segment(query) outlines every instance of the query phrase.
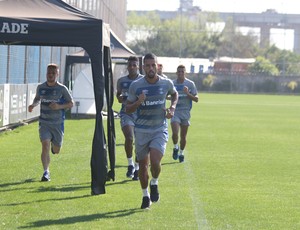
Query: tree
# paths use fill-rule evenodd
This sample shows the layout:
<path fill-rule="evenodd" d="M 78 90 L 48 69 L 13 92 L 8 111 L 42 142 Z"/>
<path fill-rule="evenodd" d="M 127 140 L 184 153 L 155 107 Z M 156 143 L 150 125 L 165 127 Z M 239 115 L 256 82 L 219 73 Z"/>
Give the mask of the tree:
<path fill-rule="evenodd" d="M 282 75 L 295 75 L 300 73 L 300 64 L 299 66 L 300 60 L 300 55 L 297 54 L 287 50 L 281 50 L 274 45 L 271 46 L 264 50 L 263 55 L 266 58 L 272 62 L 277 68 Z"/>
<path fill-rule="evenodd" d="M 151 12 L 150 18 L 148 13 L 143 16 L 136 17 L 138 16 L 133 13 L 128 16 L 128 21 L 130 33 L 134 33 L 139 35 L 127 45 L 137 53 L 143 53 L 150 51 L 160 56 L 178 56 L 183 57 L 206 58 L 216 55 L 220 37 L 220 33 L 216 32 L 212 33 L 206 30 L 206 19 L 200 14 L 198 14 L 191 19 L 191 18 L 184 14 L 178 14 L 176 18 L 163 21 L 158 19 L 154 12 Z M 149 18 L 154 19 L 153 23 L 149 23 Z"/>
<path fill-rule="evenodd" d="M 261 56 L 258 56 L 255 62 L 249 66 L 248 70 L 252 73 L 257 74 L 257 73 L 269 75 L 279 75 L 279 72 L 275 65 L 274 65 L 268 60 Z"/>
<path fill-rule="evenodd" d="M 244 35 L 239 31 L 237 27 L 233 22 L 232 18 L 227 21 L 225 26 L 222 32 L 222 36 L 221 43 L 218 49 L 218 56 L 225 56 L 243 58 L 251 58 L 257 56 L 259 48 L 258 43 L 258 38 L 251 32 L 250 32 L 246 35 Z"/>

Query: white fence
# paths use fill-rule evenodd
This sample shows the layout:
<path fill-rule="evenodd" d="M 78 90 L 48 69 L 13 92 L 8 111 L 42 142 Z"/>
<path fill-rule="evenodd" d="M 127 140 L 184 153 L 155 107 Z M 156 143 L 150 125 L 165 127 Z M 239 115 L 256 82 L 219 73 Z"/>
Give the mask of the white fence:
<path fill-rule="evenodd" d="M 35 96 L 36 88 L 38 84 L 36 83 L 34 84 L 0 84 L 0 128 L 6 126 L 18 123 L 35 118 L 39 116 L 40 112 L 39 106 L 34 109 L 32 113 L 29 113 L 27 109 L 32 102 Z"/>

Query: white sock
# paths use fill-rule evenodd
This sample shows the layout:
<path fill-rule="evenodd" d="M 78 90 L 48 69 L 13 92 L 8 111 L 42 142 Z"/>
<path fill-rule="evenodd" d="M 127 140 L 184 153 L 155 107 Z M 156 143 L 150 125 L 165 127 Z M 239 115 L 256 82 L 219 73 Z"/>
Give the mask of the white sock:
<path fill-rule="evenodd" d="M 158 185 L 158 178 L 152 178 L 150 182 L 150 185 Z"/>
<path fill-rule="evenodd" d="M 148 188 L 144 189 L 142 189 L 143 197 L 147 196 L 148 198 L 150 196 L 148 190 Z"/>
<path fill-rule="evenodd" d="M 135 162 L 135 170 L 139 170 L 139 163 Z"/>
<path fill-rule="evenodd" d="M 178 144 L 174 144 L 174 148 L 177 149 L 179 148 Z"/>
<path fill-rule="evenodd" d="M 134 163 L 132 157 L 131 158 L 127 158 L 128 162 L 128 165 L 134 165 Z"/>
<path fill-rule="evenodd" d="M 179 154 L 180 155 L 184 155 L 184 150 L 180 149 Z"/>

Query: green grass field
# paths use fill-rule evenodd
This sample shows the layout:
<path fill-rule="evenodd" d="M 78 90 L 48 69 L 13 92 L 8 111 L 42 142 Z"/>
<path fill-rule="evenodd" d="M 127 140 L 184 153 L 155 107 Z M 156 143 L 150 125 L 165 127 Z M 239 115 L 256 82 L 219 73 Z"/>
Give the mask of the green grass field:
<path fill-rule="evenodd" d="M 124 139 L 120 130 L 119 120 L 116 120 L 116 182 L 107 182 L 105 195 L 91 196 L 90 184 L 91 180 L 90 167 L 91 146 L 94 129 L 94 120 L 66 120 L 64 147 L 60 155 L 51 156 L 51 182 L 43 183 L 39 181 L 42 174 L 40 155 L 41 146 L 38 137 L 37 122 L 0 134 L 0 229 L 239 229 L 300 229 L 300 101 L 298 96 L 245 95 L 227 94 L 199 94 L 199 103 L 194 104 L 186 151 L 186 162 L 181 164 L 172 159 L 172 143 L 170 138 L 166 154 L 162 162 L 162 171 L 159 182 L 161 198 L 159 202 L 152 205 L 149 211 L 140 209 L 142 194 L 139 183 L 126 178 L 127 163 L 123 146 Z"/>

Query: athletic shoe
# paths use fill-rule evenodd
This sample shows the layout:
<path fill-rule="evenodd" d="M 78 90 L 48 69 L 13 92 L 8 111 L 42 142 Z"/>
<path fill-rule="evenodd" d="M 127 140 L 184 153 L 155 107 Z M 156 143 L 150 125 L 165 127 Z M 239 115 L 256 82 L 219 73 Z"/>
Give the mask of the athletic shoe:
<path fill-rule="evenodd" d="M 173 148 L 173 159 L 176 160 L 178 159 L 178 153 L 179 149 Z"/>
<path fill-rule="evenodd" d="M 150 198 L 148 196 L 144 196 L 142 200 L 141 210 L 142 209 L 149 209 L 151 204 Z"/>
<path fill-rule="evenodd" d="M 158 201 L 160 197 L 159 198 L 158 186 L 156 185 L 150 185 L 150 197 L 152 202 L 156 202 Z"/>
<path fill-rule="evenodd" d="M 184 155 L 180 155 L 179 158 L 179 162 L 182 163 L 184 162 Z"/>
<path fill-rule="evenodd" d="M 135 170 L 133 165 L 129 165 L 128 168 L 126 175 L 128 178 L 133 178 L 134 174 L 134 170 Z"/>
<path fill-rule="evenodd" d="M 50 173 L 46 172 L 45 171 L 41 179 L 42 182 L 50 181 Z"/>
<path fill-rule="evenodd" d="M 134 176 L 133 176 L 132 180 L 137 180 L 135 181 L 139 180 L 139 175 L 138 174 L 139 170 L 135 170 L 134 172 Z"/>

